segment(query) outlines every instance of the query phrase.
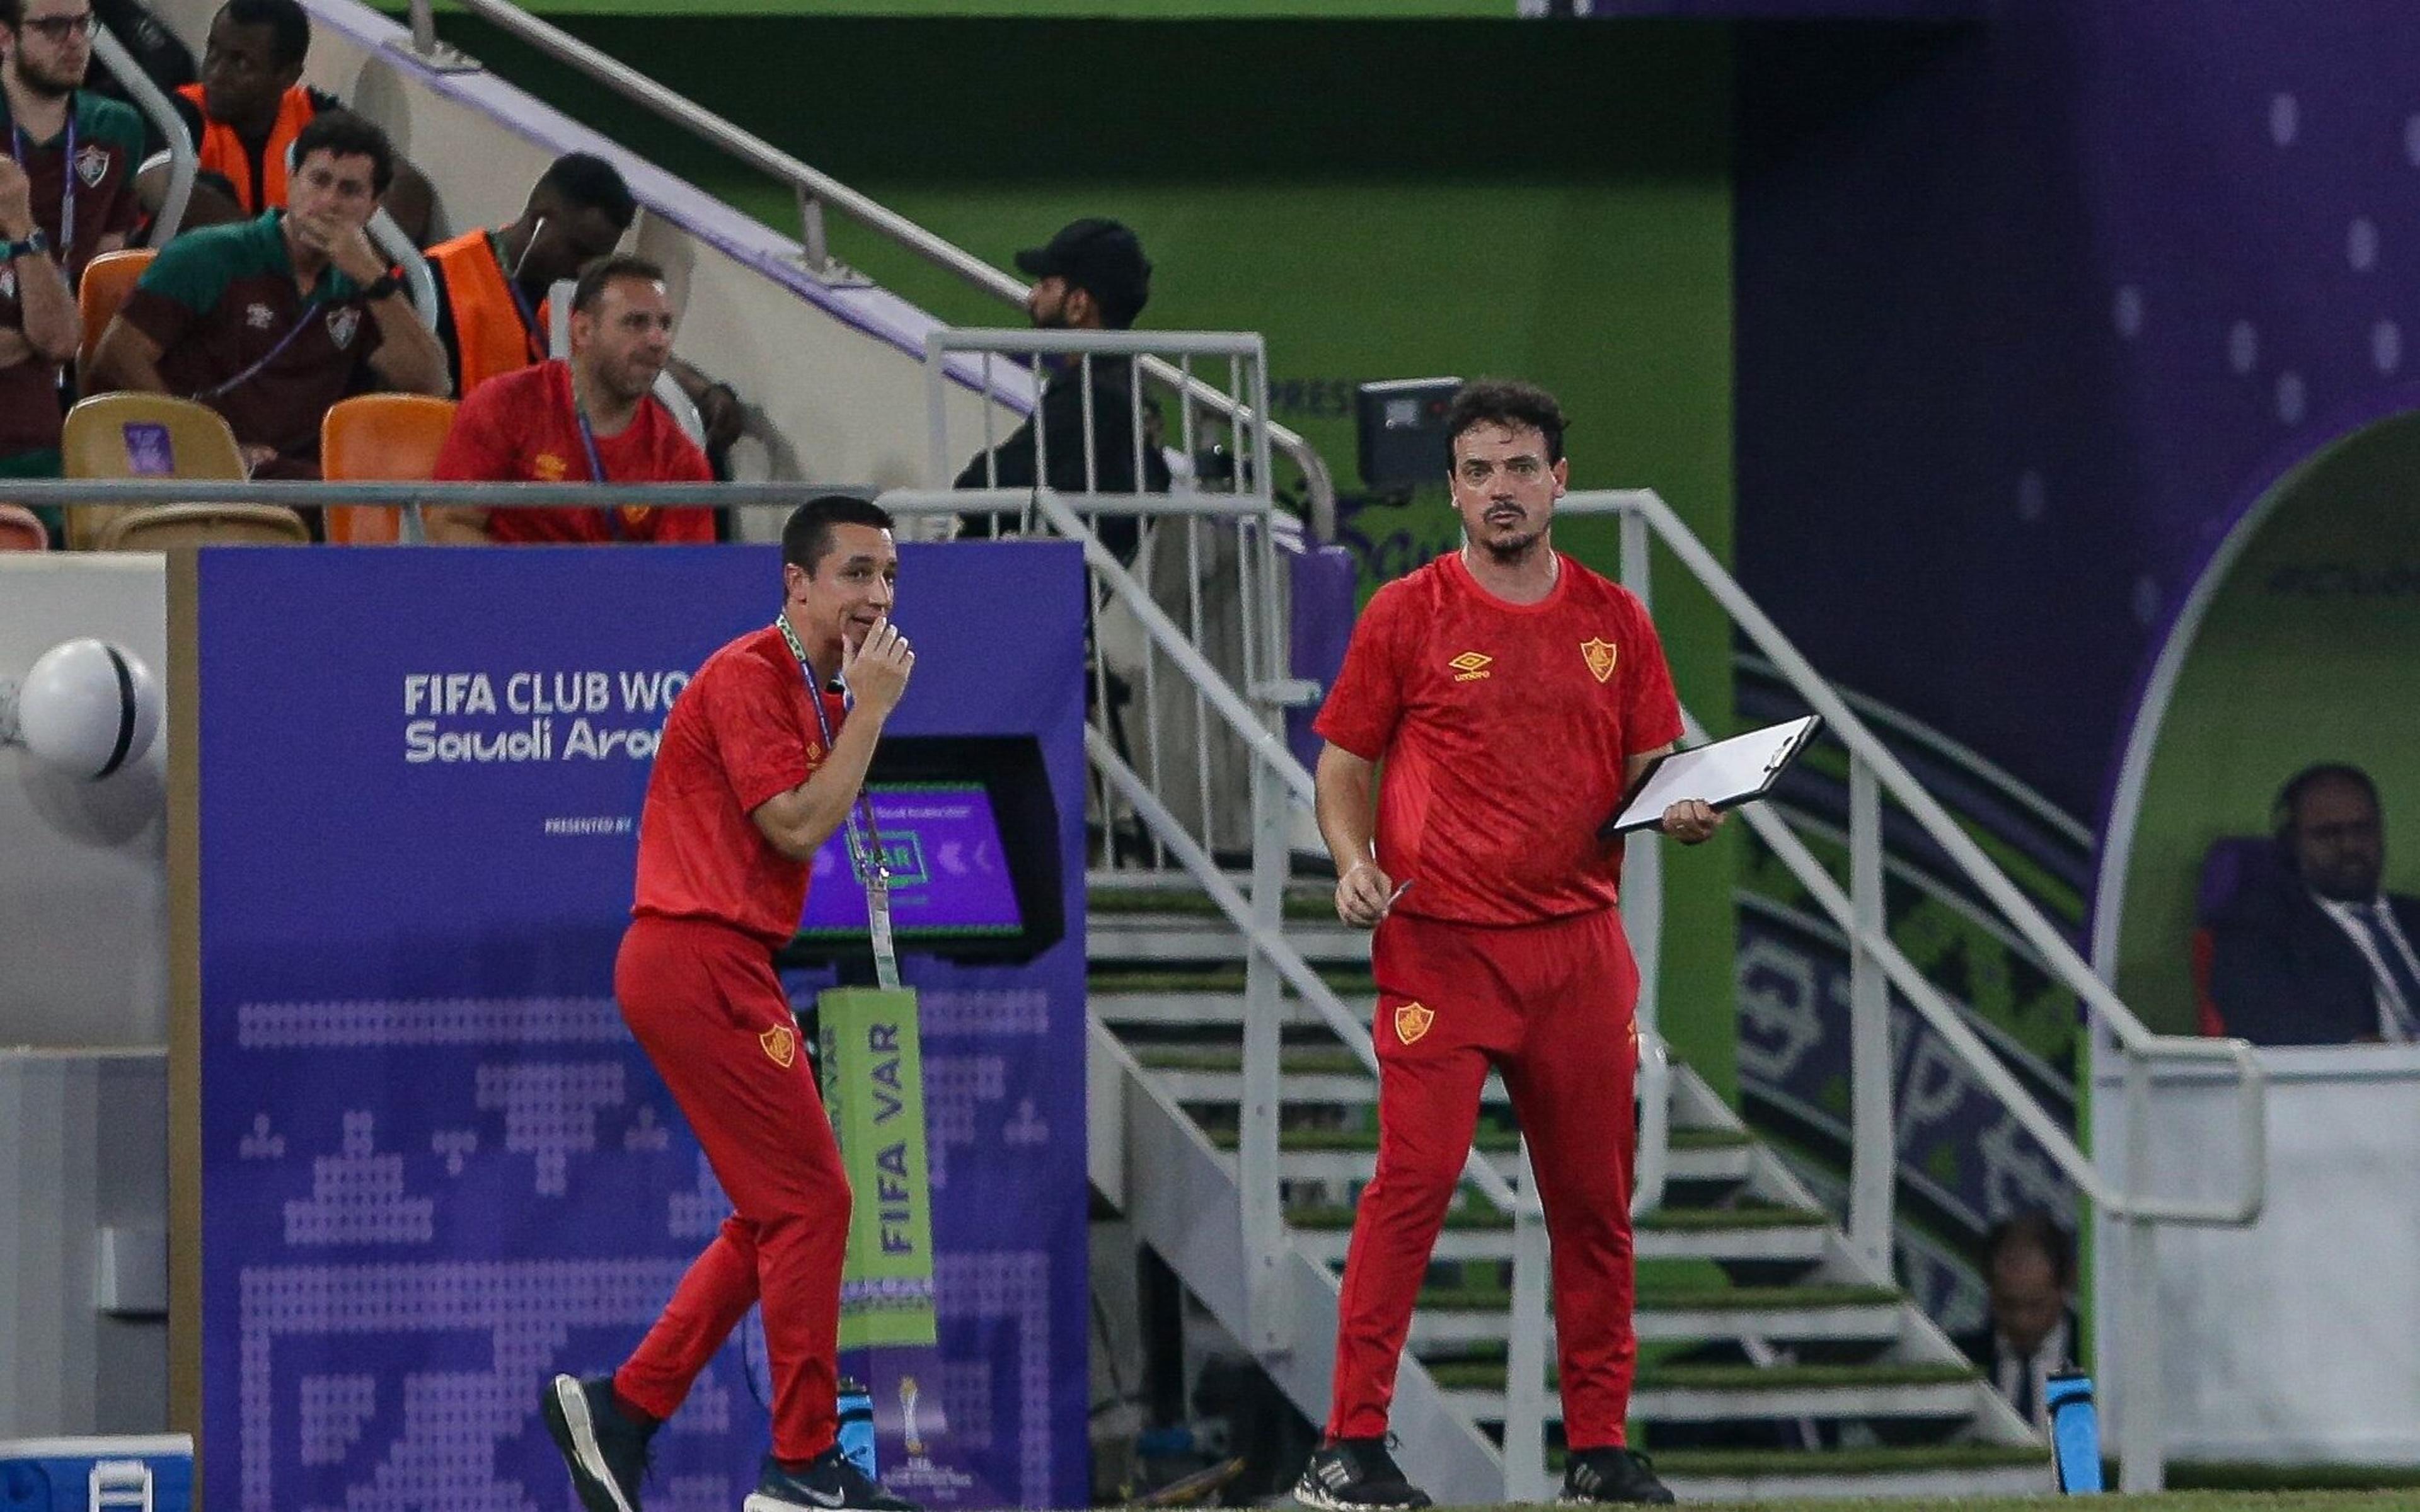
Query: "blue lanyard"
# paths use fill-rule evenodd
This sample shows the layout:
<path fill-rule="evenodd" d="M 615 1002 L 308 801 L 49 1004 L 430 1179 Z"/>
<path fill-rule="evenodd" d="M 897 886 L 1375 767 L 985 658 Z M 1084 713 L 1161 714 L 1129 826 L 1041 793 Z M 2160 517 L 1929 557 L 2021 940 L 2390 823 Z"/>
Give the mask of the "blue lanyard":
<path fill-rule="evenodd" d="M 60 226 L 56 258 L 63 270 L 68 268 L 73 256 L 75 227 L 76 140 L 73 96 L 70 96 L 63 156 Z M 21 168 L 24 168 L 30 146 L 22 128 L 11 120 L 12 156 Z"/>
<path fill-rule="evenodd" d="M 203 402 L 221 397 L 257 376 L 278 358 L 302 333 L 322 308 L 321 301 L 315 299 L 306 303 L 296 321 L 266 354 L 232 378 L 209 389 L 195 392 L 192 398 Z"/>
<path fill-rule="evenodd" d="M 573 384 L 573 402 L 578 431 L 584 452 L 592 482 L 602 484 L 610 482 L 597 442 L 590 421 L 579 400 Z M 616 543 L 626 540 L 626 532 L 618 510 L 607 505 L 603 511 L 609 532 Z M 567 384 L 571 381 L 566 372 Z"/>
<path fill-rule="evenodd" d="M 881 856 L 873 804 L 862 785 L 844 821 L 847 847 L 867 896 L 870 932 L 876 962 L 878 985 L 888 990 L 900 987 L 889 905 L 889 872 Z M 835 733 L 824 705 L 822 686 L 798 637 L 787 623 L 786 614 L 780 614 L 775 623 L 801 670 L 828 761 L 835 741 Z M 854 702 L 843 683 L 845 708 Z"/>

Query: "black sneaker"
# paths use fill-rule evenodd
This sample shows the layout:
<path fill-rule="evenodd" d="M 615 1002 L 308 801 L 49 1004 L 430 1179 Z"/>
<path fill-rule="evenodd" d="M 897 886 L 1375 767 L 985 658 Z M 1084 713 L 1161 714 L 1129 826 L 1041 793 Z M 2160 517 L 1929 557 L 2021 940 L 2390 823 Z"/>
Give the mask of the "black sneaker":
<path fill-rule="evenodd" d="M 864 1512 L 923 1512 L 919 1505 L 890 1494 L 840 1452 L 836 1444 L 813 1460 L 803 1472 L 793 1473 L 769 1456 L 765 1459 L 758 1488 L 744 1502 L 743 1512 L 832 1512 L 836 1509 L 861 1509 Z"/>
<path fill-rule="evenodd" d="M 641 1512 L 640 1485 L 650 1469 L 653 1427 L 633 1420 L 614 1402 L 610 1377 L 583 1381 L 565 1373 L 552 1377 L 541 1404 L 548 1428 L 569 1471 L 580 1501 L 587 1512 Z"/>
<path fill-rule="evenodd" d="M 1391 1457 L 1387 1439 L 1339 1440 L 1315 1450 L 1293 1490 L 1295 1502 L 1322 1512 L 1400 1512 L 1431 1506 L 1430 1496 L 1410 1484 Z"/>
<path fill-rule="evenodd" d="M 1582 1450 L 1570 1456 L 1565 1480 L 1558 1500 L 1559 1504 L 1673 1504 L 1677 1499 L 1654 1473 L 1648 1456 L 1621 1446 Z"/>

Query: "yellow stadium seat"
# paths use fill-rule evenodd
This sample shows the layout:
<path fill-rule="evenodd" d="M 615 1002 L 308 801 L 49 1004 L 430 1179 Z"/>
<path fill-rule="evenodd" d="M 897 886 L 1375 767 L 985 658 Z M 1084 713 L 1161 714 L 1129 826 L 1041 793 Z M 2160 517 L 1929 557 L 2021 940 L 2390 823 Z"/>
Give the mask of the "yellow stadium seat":
<path fill-rule="evenodd" d="M 309 530 L 296 511 L 279 506 L 244 504 L 176 503 L 128 508 L 112 518 L 100 533 L 99 549 L 110 551 L 156 551 L 179 547 L 209 545 L 308 545 Z"/>
<path fill-rule="evenodd" d="M 242 481 L 249 473 L 235 435 L 222 417 L 198 402 L 148 393 L 124 392 L 91 396 L 77 402 L 66 418 L 62 448 L 65 475 L 75 479 L 175 478 L 185 480 Z M 96 548 L 111 521 L 131 506 L 85 505 L 68 510 L 67 544 L 77 550 Z"/>

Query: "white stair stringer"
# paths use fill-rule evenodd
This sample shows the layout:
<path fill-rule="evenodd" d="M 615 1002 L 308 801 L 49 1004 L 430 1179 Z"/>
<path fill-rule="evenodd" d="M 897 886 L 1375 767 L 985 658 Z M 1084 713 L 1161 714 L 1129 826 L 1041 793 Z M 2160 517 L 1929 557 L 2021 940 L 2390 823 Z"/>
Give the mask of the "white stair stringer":
<path fill-rule="evenodd" d="M 1229 1162 L 1181 1107 L 1162 1092 L 1097 1016 L 1088 1016 L 1088 1113 L 1091 1180 L 1225 1328 L 1237 1338 L 1250 1336 L 1246 1309 L 1247 1258 L 1242 1231 L 1240 1194 Z M 1504 1499 L 1504 1468 L 1500 1453 L 1477 1424 L 1454 1406 L 1418 1360 L 1406 1353 L 1400 1366 L 1389 1418 L 1402 1468 L 1442 1504 L 1489 1504 Z M 1261 1361 L 1273 1381 L 1314 1423 L 1324 1421 L 1329 1406 L 1340 1281 L 1324 1261 L 1291 1244 L 1281 1255 L 1282 1277 L 1269 1290 L 1288 1315 L 1280 1333 L 1303 1346 Z"/>

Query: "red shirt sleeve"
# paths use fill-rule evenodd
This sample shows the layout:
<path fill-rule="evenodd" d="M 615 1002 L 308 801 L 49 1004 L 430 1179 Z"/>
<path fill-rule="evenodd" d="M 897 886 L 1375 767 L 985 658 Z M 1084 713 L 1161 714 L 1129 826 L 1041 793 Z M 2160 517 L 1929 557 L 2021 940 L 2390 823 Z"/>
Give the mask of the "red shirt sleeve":
<path fill-rule="evenodd" d="M 801 729 L 793 685 L 803 674 L 793 671 L 787 676 L 772 663 L 752 655 L 736 659 L 728 668 L 729 675 L 711 689 L 713 696 L 706 711 L 721 764 L 743 812 L 752 813 L 768 800 L 803 784 L 825 756 L 818 733 Z"/>
<path fill-rule="evenodd" d="M 1403 643 L 1412 629 L 1411 590 L 1397 582 L 1383 586 L 1373 597 L 1354 630 L 1341 671 L 1312 728 L 1328 742 L 1366 760 L 1376 761 L 1385 753 L 1402 716 L 1404 702 Z"/>
<path fill-rule="evenodd" d="M 504 395 L 510 386 L 495 380 L 482 385 L 460 402 L 433 470 L 434 481 L 520 482 L 514 466 L 517 452 L 514 440 L 501 421 Z"/>
<path fill-rule="evenodd" d="M 1660 640 L 1643 605 L 1625 592 L 1626 606 L 1630 615 L 1630 632 L 1623 660 L 1622 735 L 1625 757 L 1654 750 L 1678 740 L 1683 732 L 1677 697 Z"/>

